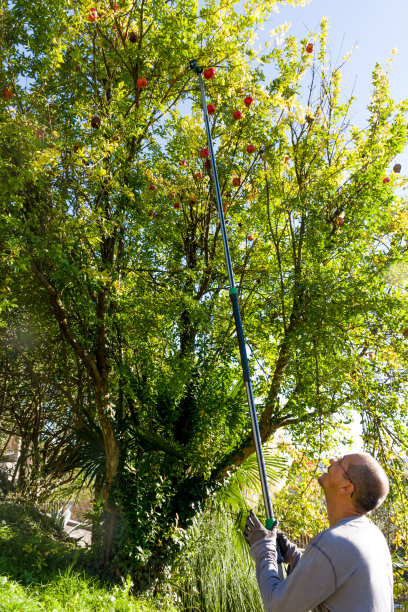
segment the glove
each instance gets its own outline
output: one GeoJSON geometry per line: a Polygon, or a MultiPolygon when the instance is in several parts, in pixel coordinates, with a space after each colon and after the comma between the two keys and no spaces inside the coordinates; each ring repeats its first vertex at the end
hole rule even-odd
{"type": "Polygon", "coordinates": [[[255,543],[263,539],[271,539],[274,541],[276,540],[277,526],[276,526],[271,530],[267,529],[259,520],[253,511],[251,510],[250,514],[246,522],[244,536],[249,545],[251,546],[255,543]]]}
{"type": "Polygon", "coordinates": [[[299,551],[296,545],[289,540],[284,533],[277,531],[277,540],[283,559],[284,563],[290,563],[296,553],[300,552],[299,551]]]}
{"type": "Polygon", "coordinates": [[[278,531],[277,534],[277,539],[280,549],[283,558],[285,559],[286,553],[287,553],[288,545],[290,545],[290,542],[283,532],[278,531]]]}

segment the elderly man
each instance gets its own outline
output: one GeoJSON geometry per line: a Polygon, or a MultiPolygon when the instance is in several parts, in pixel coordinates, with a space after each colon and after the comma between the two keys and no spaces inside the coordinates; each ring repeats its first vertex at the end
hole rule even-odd
{"type": "Polygon", "coordinates": [[[303,553],[282,534],[277,534],[277,528],[267,530],[252,511],[247,521],[245,535],[250,547],[250,552],[255,561],[258,583],[267,612],[372,612],[390,612],[394,611],[392,564],[387,544],[380,530],[365,515],[381,505],[389,492],[389,482],[384,470],[374,458],[364,453],[355,453],[336,459],[331,459],[328,471],[320,476],[319,482],[325,494],[330,527],[313,538],[303,553]],[[279,579],[276,549],[277,539],[285,562],[290,564],[287,579],[279,579]]]}

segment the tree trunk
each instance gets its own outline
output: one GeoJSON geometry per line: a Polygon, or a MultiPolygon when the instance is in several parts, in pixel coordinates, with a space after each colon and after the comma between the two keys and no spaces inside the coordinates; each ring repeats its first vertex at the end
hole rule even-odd
{"type": "Polygon", "coordinates": [[[109,417],[110,409],[108,399],[107,388],[104,384],[105,389],[98,389],[97,400],[98,414],[103,435],[106,461],[105,474],[104,501],[106,517],[105,522],[104,545],[104,564],[107,565],[111,557],[114,535],[117,511],[113,500],[112,491],[112,487],[118,472],[119,463],[121,454],[120,448],[117,442],[111,419],[109,417]]]}

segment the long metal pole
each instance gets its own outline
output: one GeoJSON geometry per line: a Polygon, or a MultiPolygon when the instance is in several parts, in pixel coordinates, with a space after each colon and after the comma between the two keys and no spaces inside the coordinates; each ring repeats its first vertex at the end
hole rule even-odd
{"type": "Polygon", "coordinates": [[[274,526],[273,510],[269,490],[260,434],[249,369],[247,353],[245,340],[243,332],[240,312],[238,300],[238,293],[235,285],[226,229],[216,164],[207,109],[205,93],[202,75],[203,69],[199,67],[196,60],[191,60],[190,64],[190,68],[198,75],[201,93],[202,104],[210,158],[215,188],[218,212],[220,221],[225,256],[228,272],[230,288],[229,293],[232,305],[239,346],[242,368],[249,408],[262,490],[267,521],[265,526],[270,529],[274,526]]]}

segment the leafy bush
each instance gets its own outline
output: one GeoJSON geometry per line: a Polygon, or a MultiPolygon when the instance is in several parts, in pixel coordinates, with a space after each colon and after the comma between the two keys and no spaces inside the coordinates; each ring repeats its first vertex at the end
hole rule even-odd
{"type": "Polygon", "coordinates": [[[16,500],[17,501],[0,501],[0,575],[8,575],[25,584],[35,582],[48,581],[50,577],[74,561],[75,544],[68,541],[58,521],[48,516],[42,512],[33,504],[16,500]]]}

